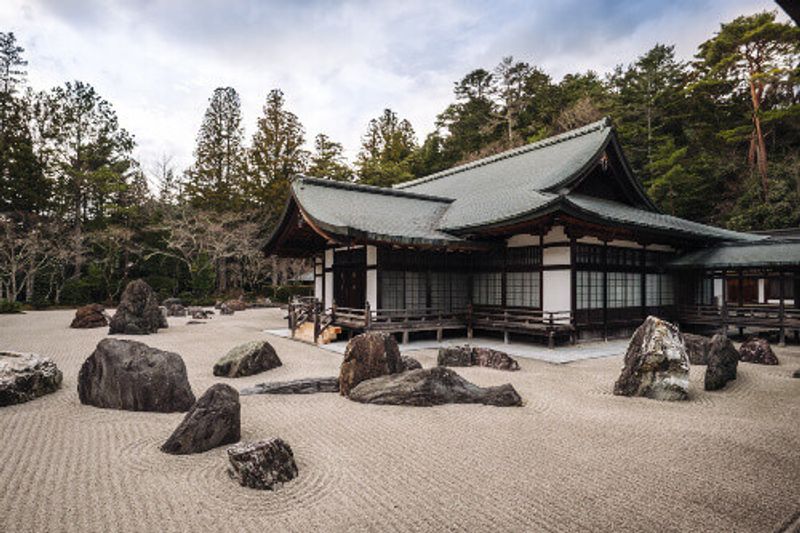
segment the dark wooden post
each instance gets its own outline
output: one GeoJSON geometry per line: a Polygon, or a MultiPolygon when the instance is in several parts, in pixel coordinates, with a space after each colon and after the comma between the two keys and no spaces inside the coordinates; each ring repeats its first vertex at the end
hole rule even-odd
{"type": "Polygon", "coordinates": [[[726,274],[723,270],[722,277],[722,297],[721,320],[721,333],[725,336],[727,336],[728,314],[727,299],[727,279],[726,274]]]}
{"type": "Polygon", "coordinates": [[[295,308],[294,301],[290,300],[288,307],[289,327],[292,340],[295,336],[296,312],[295,308]]]}
{"type": "Polygon", "coordinates": [[[473,306],[471,302],[467,304],[467,336],[470,341],[473,337],[473,306]]]}
{"type": "MultiPolygon", "coordinates": [[[[602,269],[602,298],[603,336],[604,341],[608,341],[608,242],[604,241],[603,246],[602,269]]],[[[590,290],[592,288],[590,283],[590,290]]]]}
{"type": "Polygon", "coordinates": [[[365,307],[364,311],[365,315],[365,331],[369,331],[371,327],[371,312],[369,300],[365,302],[365,307]]]}
{"type": "Polygon", "coordinates": [[[317,344],[321,332],[320,329],[320,306],[319,302],[315,299],[312,305],[313,305],[314,335],[314,344],[317,344]]]}

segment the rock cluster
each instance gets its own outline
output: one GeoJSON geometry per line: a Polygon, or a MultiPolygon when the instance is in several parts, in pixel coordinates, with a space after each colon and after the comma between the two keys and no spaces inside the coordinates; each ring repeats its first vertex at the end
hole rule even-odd
{"type": "Polygon", "coordinates": [[[252,387],[242,389],[241,395],[267,394],[302,394],[325,393],[332,393],[339,392],[339,377],[326,377],[324,378],[309,378],[280,382],[275,382],[258,384],[252,387]]]}
{"type": "Polygon", "coordinates": [[[102,327],[108,326],[110,318],[104,307],[100,304],[93,303],[80,307],[76,311],[75,316],[70,326],[71,328],[84,329],[102,327]]]}
{"type": "Polygon", "coordinates": [[[231,477],[238,481],[240,485],[256,489],[271,490],[283,483],[294,479],[298,474],[298,469],[290,446],[279,438],[275,438],[252,443],[242,443],[227,449],[229,464],[228,472],[231,477]]]}
{"type": "Polygon", "coordinates": [[[396,340],[388,334],[368,332],[357,336],[350,340],[345,350],[344,359],[340,369],[340,393],[347,397],[351,390],[362,381],[390,374],[401,372],[405,369],[396,340]]]}
{"type": "Polygon", "coordinates": [[[521,398],[512,385],[507,384],[499,386],[482,388],[467,381],[449,368],[439,366],[428,369],[422,369],[370,379],[360,383],[350,391],[349,397],[353,402],[395,405],[428,406],[455,403],[476,403],[499,406],[518,406],[522,404],[521,398]]]}
{"type": "Polygon", "coordinates": [[[661,400],[688,400],[689,370],[689,360],[681,333],[675,325],[650,315],[637,329],[632,337],[624,359],[624,365],[620,376],[614,386],[614,395],[641,396],[661,400]]]}
{"type": "Polygon", "coordinates": [[[739,354],[732,343],[725,335],[717,334],[710,340],[707,358],[707,366],[704,383],[705,390],[717,390],[723,388],[728,381],[736,379],[739,354]]]}
{"type": "Polygon", "coordinates": [[[687,353],[691,365],[706,365],[708,356],[710,339],[707,337],[699,335],[685,333],[683,335],[687,353]]]}
{"type": "Polygon", "coordinates": [[[134,335],[156,333],[158,329],[168,327],[166,319],[159,308],[158,302],[155,294],[148,284],[142,280],[134,280],[128,284],[121,297],[120,303],[110,322],[109,334],[129,334],[134,335]]]}
{"type": "Polygon", "coordinates": [[[222,303],[219,308],[221,316],[222,315],[234,315],[234,310],[226,303],[222,303]]]}
{"type": "Polygon", "coordinates": [[[192,319],[197,320],[205,320],[210,319],[214,317],[214,311],[210,310],[205,310],[201,308],[197,307],[190,307],[188,311],[192,319]]]}
{"type": "Polygon", "coordinates": [[[47,394],[54,392],[60,388],[63,378],[62,373],[51,359],[34,354],[26,354],[10,352],[0,352],[0,407],[26,402],[47,394]]]}
{"type": "Polygon", "coordinates": [[[200,453],[219,446],[238,442],[241,434],[239,393],[228,385],[219,383],[210,387],[191,408],[183,420],[165,443],[160,447],[163,452],[173,454],[187,454],[200,453]]]}
{"type": "Polygon", "coordinates": [[[772,349],[769,342],[765,339],[758,337],[750,337],[743,342],[739,349],[740,357],[740,361],[757,364],[770,365],[778,365],[779,361],[772,349]]]}
{"type": "Polygon", "coordinates": [[[97,346],[95,350],[83,364],[78,374],[78,392],[81,403],[99,407],[125,410],[166,412],[187,411],[195,402],[182,358],[178,354],[160,350],[135,341],[114,339],[103,339],[97,346]]]}
{"type": "Polygon", "coordinates": [[[252,375],[281,366],[282,363],[273,347],[266,341],[253,341],[234,347],[213,366],[213,375],[232,378],[252,375]]]}
{"type": "Polygon", "coordinates": [[[439,349],[437,360],[438,366],[479,366],[503,370],[515,371],[519,369],[519,364],[510,356],[504,352],[482,347],[472,347],[468,345],[463,346],[443,347],[439,349]]]}

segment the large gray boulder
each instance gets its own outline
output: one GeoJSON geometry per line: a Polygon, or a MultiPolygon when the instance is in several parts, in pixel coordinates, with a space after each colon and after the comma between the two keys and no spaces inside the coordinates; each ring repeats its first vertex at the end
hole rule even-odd
{"type": "Polygon", "coordinates": [[[213,372],[214,376],[228,377],[232,378],[253,375],[274,368],[282,366],[282,363],[274,349],[266,340],[253,341],[237,346],[230,351],[214,365],[213,372]]]}
{"type": "Polygon", "coordinates": [[[134,335],[156,333],[159,328],[168,328],[167,319],[160,310],[157,298],[151,287],[142,280],[134,280],[128,284],[123,293],[119,304],[114,315],[111,319],[109,334],[125,334],[134,335]]]}
{"type": "Polygon", "coordinates": [[[78,392],[81,403],[106,408],[136,411],[173,412],[186,411],[191,408],[195,401],[187,376],[185,364],[178,354],[157,349],[135,341],[115,339],[103,339],[82,366],[78,376],[78,392]]]}
{"type": "Polygon", "coordinates": [[[288,381],[265,383],[258,384],[252,387],[246,388],[241,390],[241,395],[268,394],[299,394],[332,393],[339,392],[339,377],[326,377],[324,378],[307,378],[288,381]]]}
{"type": "Polygon", "coordinates": [[[253,443],[242,443],[232,447],[227,450],[229,461],[228,473],[234,479],[238,481],[240,485],[256,489],[271,490],[283,483],[294,479],[299,472],[290,446],[278,437],[253,443]]]}
{"type": "Polygon", "coordinates": [[[428,406],[452,403],[476,403],[499,406],[518,406],[522,404],[521,398],[512,385],[508,384],[499,386],[482,388],[465,380],[454,371],[445,367],[438,366],[428,369],[422,369],[385,376],[363,381],[350,391],[349,398],[355,402],[394,405],[428,406]]]}
{"type": "Polygon", "coordinates": [[[103,327],[108,326],[110,318],[104,307],[100,304],[93,303],[78,308],[74,318],[70,326],[71,328],[84,329],[103,327]]]}
{"type": "Polygon", "coordinates": [[[673,324],[650,315],[637,329],[632,337],[624,359],[624,364],[621,374],[614,387],[614,395],[639,396],[660,400],[688,400],[689,372],[689,361],[682,336],[678,328],[673,324]]]}
{"type": "Polygon", "coordinates": [[[63,378],[62,374],[53,361],[46,357],[28,353],[0,352],[0,407],[26,402],[47,394],[54,392],[60,388],[63,378]]]}
{"type": "Polygon", "coordinates": [[[405,367],[396,341],[393,336],[388,334],[368,332],[357,336],[350,340],[345,350],[344,359],[340,369],[340,393],[345,396],[357,385],[362,381],[394,373],[403,372],[405,367]]]}
{"type": "Polygon", "coordinates": [[[750,337],[743,342],[739,349],[740,357],[739,361],[765,365],[778,365],[779,361],[777,357],[774,353],[769,343],[766,339],[757,337],[750,337]]]}
{"type": "Polygon", "coordinates": [[[173,454],[190,454],[203,452],[222,445],[234,443],[240,440],[240,408],[239,393],[229,385],[218,383],[210,387],[191,408],[181,423],[161,447],[162,452],[173,454]]]}
{"type": "Polygon", "coordinates": [[[723,388],[728,381],[736,379],[738,361],[739,359],[739,353],[728,337],[717,333],[710,341],[707,359],[707,365],[704,383],[705,390],[717,390],[723,388]]]}
{"type": "Polygon", "coordinates": [[[519,366],[516,360],[504,352],[484,347],[472,347],[468,345],[461,346],[450,346],[440,348],[438,353],[437,362],[438,366],[449,366],[453,367],[466,366],[479,366],[496,369],[514,371],[519,370],[519,366]]]}
{"type": "Polygon", "coordinates": [[[708,356],[710,339],[707,337],[699,335],[685,333],[683,335],[687,353],[691,365],[706,365],[708,356]]]}

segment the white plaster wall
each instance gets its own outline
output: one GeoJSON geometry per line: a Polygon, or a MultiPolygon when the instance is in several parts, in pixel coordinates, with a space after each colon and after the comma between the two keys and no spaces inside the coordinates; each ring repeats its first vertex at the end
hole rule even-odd
{"type": "Polygon", "coordinates": [[[543,272],[543,295],[542,310],[546,312],[569,311],[571,308],[571,274],[570,270],[548,270],[543,272]]]}
{"type": "Polygon", "coordinates": [[[323,278],[320,276],[315,277],[315,283],[314,296],[317,300],[322,301],[324,296],[323,293],[323,278]]]}
{"type": "Polygon", "coordinates": [[[722,306],[723,292],[723,279],[714,279],[713,289],[714,293],[714,297],[718,306],[722,306]]]}
{"type": "Polygon", "coordinates": [[[758,302],[761,303],[765,303],[766,301],[765,288],[765,280],[764,278],[760,278],[756,281],[758,281],[758,302]]]}
{"type": "Polygon", "coordinates": [[[324,258],[320,257],[314,259],[315,288],[314,293],[314,297],[318,300],[324,303],[323,284],[323,279],[324,271],[323,264],[324,258]]]}
{"type": "Polygon", "coordinates": [[[518,234],[513,236],[507,240],[507,247],[511,248],[515,247],[532,246],[539,246],[539,236],[530,234],[518,234]]]}
{"type": "Polygon", "coordinates": [[[366,270],[366,299],[373,311],[377,308],[378,304],[377,293],[378,295],[377,273],[377,269],[366,270]]]}
{"type": "Polygon", "coordinates": [[[369,244],[366,248],[366,266],[372,266],[377,265],[377,248],[369,244]]]}
{"type": "Polygon", "coordinates": [[[331,307],[333,303],[333,272],[328,272],[324,274],[325,294],[323,305],[326,309],[327,308],[331,307]]]}
{"type": "Polygon", "coordinates": [[[571,264],[571,257],[569,244],[564,246],[560,246],[544,248],[542,251],[542,262],[544,266],[563,265],[567,265],[571,264]]]}
{"type": "Polygon", "coordinates": [[[569,242],[569,239],[566,234],[563,226],[553,226],[548,233],[544,235],[543,242],[546,244],[560,242],[569,242]]]}
{"type": "Polygon", "coordinates": [[[334,251],[333,249],[329,249],[325,251],[324,258],[324,268],[328,268],[332,267],[334,258],[334,251]]]}

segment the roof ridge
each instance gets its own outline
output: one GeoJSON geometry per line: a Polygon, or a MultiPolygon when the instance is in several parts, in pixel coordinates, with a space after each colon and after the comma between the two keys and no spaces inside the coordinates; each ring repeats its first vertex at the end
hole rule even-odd
{"type": "Polygon", "coordinates": [[[390,196],[432,201],[440,203],[453,203],[454,199],[450,198],[389,188],[349,182],[345,182],[313,177],[300,174],[296,174],[292,179],[293,184],[299,182],[309,182],[319,186],[326,187],[390,196]]]}
{"type": "Polygon", "coordinates": [[[606,127],[611,127],[610,117],[605,117],[600,120],[578,128],[531,143],[460,165],[409,181],[394,185],[393,190],[404,189],[465,171],[502,160],[566,141],[600,130],[606,127]]]}

